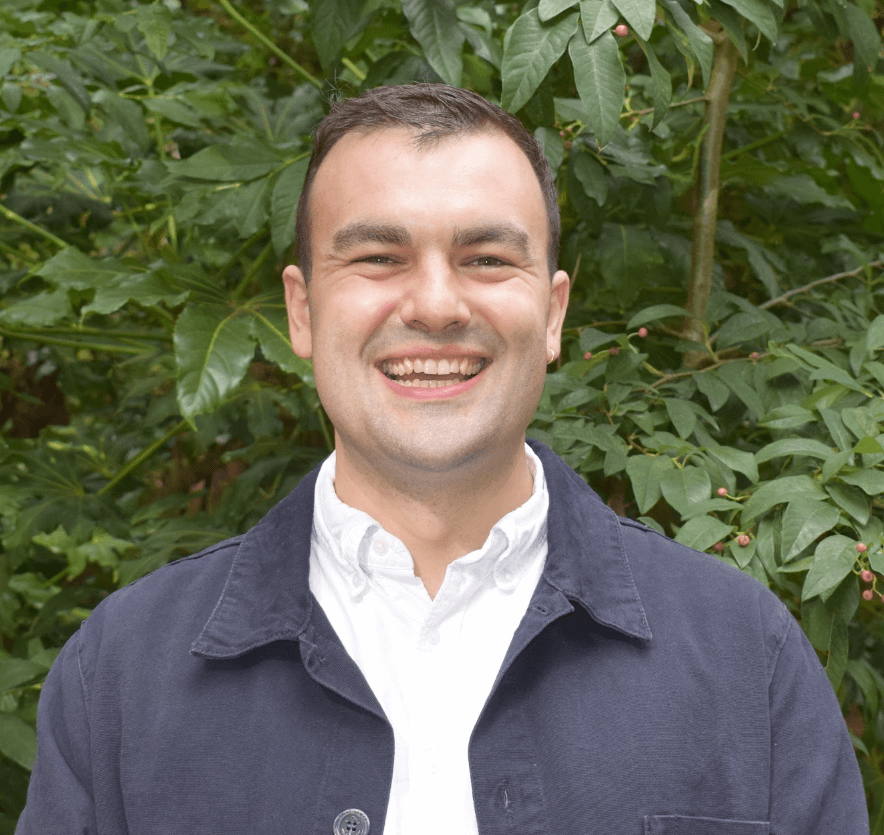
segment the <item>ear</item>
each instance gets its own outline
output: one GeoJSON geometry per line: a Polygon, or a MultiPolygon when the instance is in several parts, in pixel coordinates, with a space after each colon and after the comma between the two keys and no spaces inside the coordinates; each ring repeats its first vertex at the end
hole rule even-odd
{"type": "Polygon", "coordinates": [[[310,320],[309,298],[306,282],[301,271],[298,267],[291,265],[286,267],[283,273],[284,290],[288,319],[290,340],[294,351],[300,358],[309,359],[312,355],[312,336],[310,320]]]}
{"type": "Polygon", "coordinates": [[[548,320],[547,341],[548,347],[553,349],[557,356],[561,351],[561,335],[568,304],[570,288],[570,280],[568,275],[565,271],[559,270],[553,276],[550,287],[550,306],[548,320]]]}

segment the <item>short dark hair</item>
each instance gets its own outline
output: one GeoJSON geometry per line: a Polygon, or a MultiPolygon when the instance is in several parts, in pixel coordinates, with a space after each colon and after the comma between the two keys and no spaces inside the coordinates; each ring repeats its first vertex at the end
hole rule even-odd
{"type": "Polygon", "coordinates": [[[540,144],[515,117],[471,91],[435,83],[417,83],[408,85],[382,86],[368,91],[359,96],[337,102],[316,129],[314,144],[297,210],[296,229],[296,247],[300,268],[309,282],[312,266],[309,202],[312,185],[319,167],[334,145],[345,135],[354,131],[367,133],[384,128],[405,127],[416,132],[415,143],[416,148],[428,148],[451,136],[486,133],[500,133],[512,139],[525,154],[537,176],[546,206],[549,236],[547,256],[550,276],[556,271],[560,232],[560,218],[557,194],[550,167],[540,144]]]}

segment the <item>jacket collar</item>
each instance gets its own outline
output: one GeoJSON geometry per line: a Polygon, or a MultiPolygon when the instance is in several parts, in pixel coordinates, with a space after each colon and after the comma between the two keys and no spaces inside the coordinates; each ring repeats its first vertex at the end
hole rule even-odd
{"type": "MultiPolygon", "coordinates": [[[[309,562],[317,465],[298,486],[240,540],[223,592],[202,631],[190,649],[193,654],[209,658],[232,658],[276,640],[300,640],[310,626],[316,601],[309,589],[309,562]]],[[[564,596],[580,605],[596,622],[646,642],[651,634],[622,542],[618,518],[570,467],[541,442],[528,438],[528,442],[543,464],[549,495],[549,510],[547,530],[548,553],[542,578],[564,596]]]]}

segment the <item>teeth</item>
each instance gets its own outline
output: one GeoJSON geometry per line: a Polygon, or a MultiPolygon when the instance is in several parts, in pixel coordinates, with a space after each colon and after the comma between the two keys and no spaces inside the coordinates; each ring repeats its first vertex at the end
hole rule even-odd
{"type": "Polygon", "coordinates": [[[393,380],[400,385],[407,387],[431,388],[448,387],[455,385],[462,381],[456,380],[419,380],[411,381],[393,380]]]}
{"type": "Polygon", "coordinates": [[[406,358],[398,361],[387,360],[382,363],[381,369],[386,375],[400,377],[414,373],[421,373],[444,376],[450,374],[459,374],[463,376],[473,376],[481,370],[485,362],[483,359],[475,359],[466,357],[459,360],[455,359],[427,360],[406,358]]]}

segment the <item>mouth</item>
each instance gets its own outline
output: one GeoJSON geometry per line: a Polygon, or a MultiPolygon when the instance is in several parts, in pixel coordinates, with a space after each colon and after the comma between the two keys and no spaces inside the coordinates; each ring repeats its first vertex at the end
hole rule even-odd
{"type": "Polygon", "coordinates": [[[382,361],[379,366],[382,373],[390,380],[404,387],[415,388],[445,388],[467,381],[478,375],[489,364],[486,358],[467,357],[438,359],[404,358],[382,361]]]}

